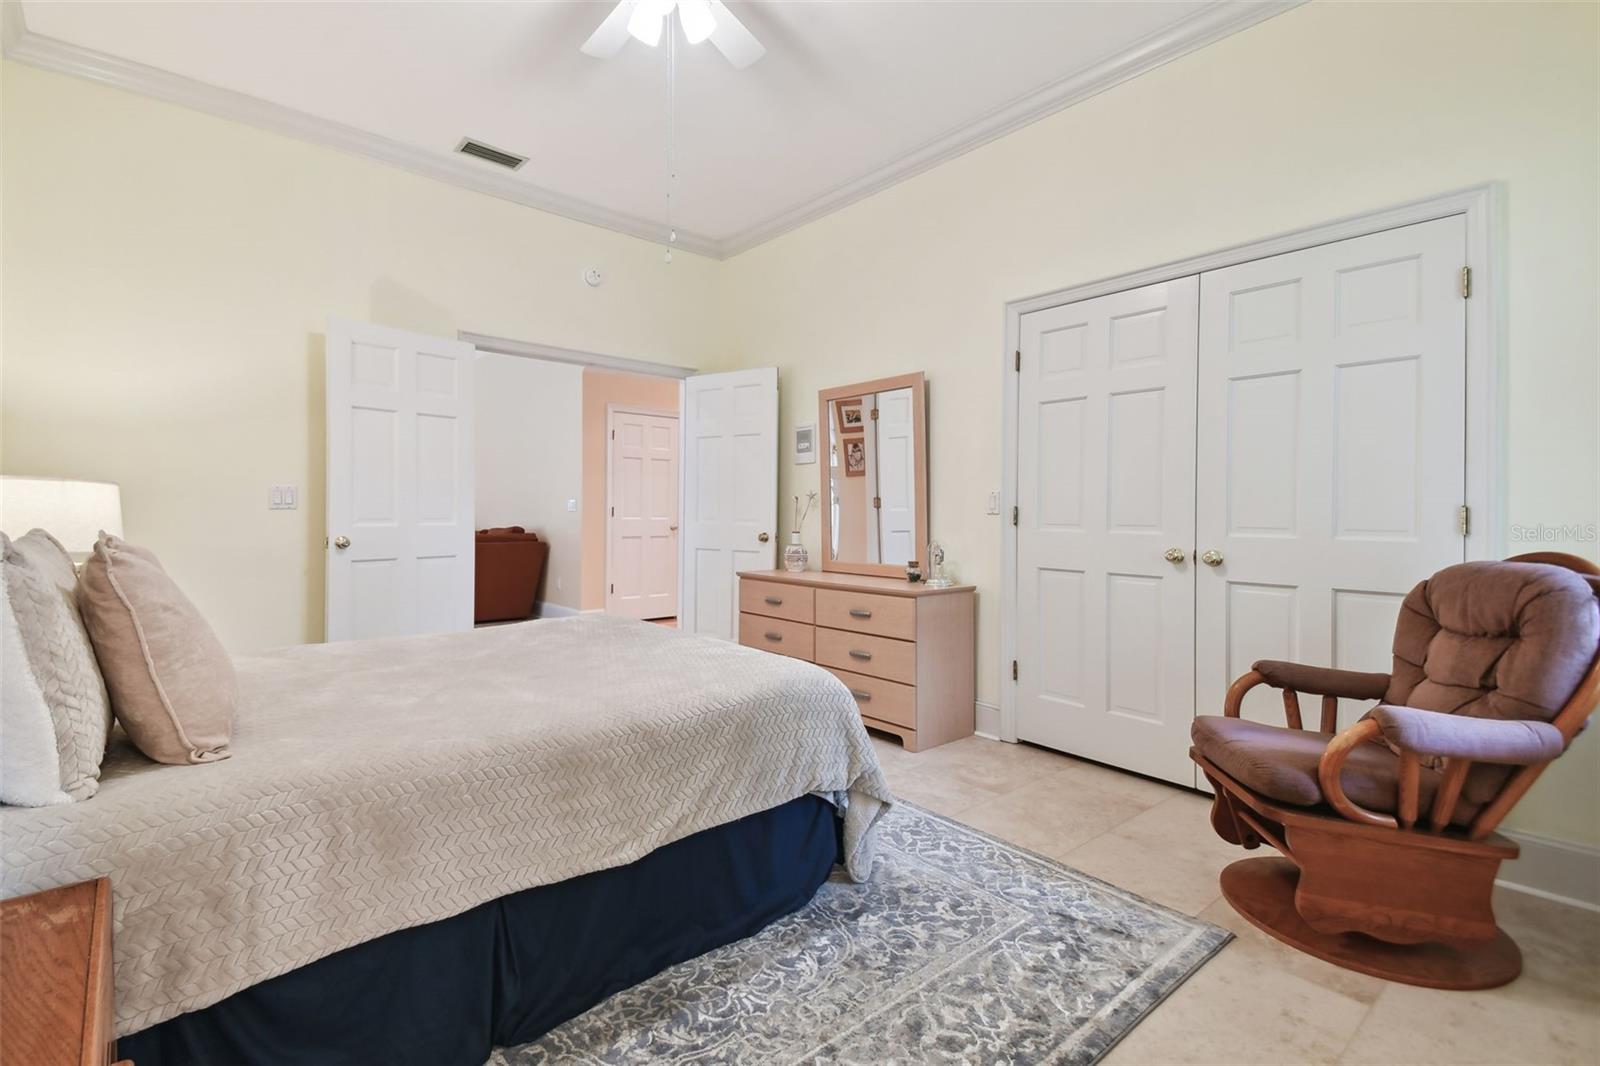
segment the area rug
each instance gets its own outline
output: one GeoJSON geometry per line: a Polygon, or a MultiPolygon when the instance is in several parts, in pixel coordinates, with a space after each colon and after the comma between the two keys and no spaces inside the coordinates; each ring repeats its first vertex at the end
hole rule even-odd
{"type": "Polygon", "coordinates": [[[749,938],[680,964],[612,997],[532,1043],[494,1052],[490,1066],[531,1066],[548,1063],[899,1064],[930,1063],[1093,1063],[1232,938],[1229,933],[902,801],[885,817],[873,878],[857,886],[836,874],[806,907],[749,938]]]}

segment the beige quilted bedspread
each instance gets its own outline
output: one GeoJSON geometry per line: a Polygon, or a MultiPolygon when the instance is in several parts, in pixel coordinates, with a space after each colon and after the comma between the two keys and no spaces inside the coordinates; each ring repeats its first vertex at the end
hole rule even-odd
{"type": "Polygon", "coordinates": [[[507,893],[630,862],[666,843],[815,792],[843,805],[847,871],[859,880],[870,872],[875,824],[890,796],[849,692],[833,676],[809,664],[641,623],[592,615],[439,636],[297,647],[238,660],[243,699],[229,760],[194,766],[154,765],[123,742],[109,755],[98,796],[75,805],[0,811],[4,896],[106,875],[114,879],[116,1033],[127,1035],[339,950],[401,928],[445,918],[507,893]]]}

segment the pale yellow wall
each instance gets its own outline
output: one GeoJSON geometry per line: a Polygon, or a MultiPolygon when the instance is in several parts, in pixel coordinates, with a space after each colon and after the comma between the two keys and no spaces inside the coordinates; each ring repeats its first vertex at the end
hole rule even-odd
{"type": "Polygon", "coordinates": [[[0,124],[3,128],[3,409],[0,456],[4,471],[120,481],[128,536],[156,551],[234,651],[322,638],[323,333],[330,314],[452,337],[457,328],[616,355],[695,365],[716,329],[713,298],[720,265],[685,253],[666,266],[658,246],[436,182],[370,161],[25,65],[5,62],[0,78],[0,124]],[[274,482],[300,485],[299,511],[268,511],[267,490],[274,482]],[[603,287],[589,289],[580,273],[593,264],[607,273],[603,287]]]}
{"type": "MultiPolygon", "coordinates": [[[[1597,9],[1592,5],[1458,5],[1313,3],[1161,68],[729,261],[723,305],[731,317],[730,349],[781,369],[783,434],[815,418],[817,389],[920,368],[929,374],[931,525],[961,577],[979,585],[979,698],[998,704],[1001,519],[983,514],[986,492],[1000,487],[1003,312],[1006,301],[1485,181],[1505,182],[1510,353],[1507,368],[1509,521],[1550,524],[1593,522],[1597,515],[1597,300],[1597,188],[1597,9]]],[[[1585,737],[1525,802],[1515,824],[1563,838],[1600,843],[1600,739],[1585,737]]],[[[820,465],[793,467],[784,457],[780,499],[817,487],[820,465]]],[[[1594,543],[1548,544],[1594,556],[1594,543]]],[[[815,558],[819,533],[812,523],[805,534],[815,558]]]]}
{"type": "Polygon", "coordinates": [[[519,526],[536,533],[550,546],[537,595],[538,601],[578,609],[582,552],[582,516],[576,504],[582,496],[583,436],[583,366],[494,353],[480,353],[476,359],[474,500],[476,528],[519,526]]]}

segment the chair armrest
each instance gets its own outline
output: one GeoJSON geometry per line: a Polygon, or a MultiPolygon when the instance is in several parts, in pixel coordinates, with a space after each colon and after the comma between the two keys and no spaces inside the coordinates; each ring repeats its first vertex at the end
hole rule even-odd
{"type": "Polygon", "coordinates": [[[1381,700],[1386,693],[1390,680],[1389,674],[1367,673],[1280,661],[1264,660],[1254,663],[1253,668],[1271,686],[1310,694],[1361,700],[1381,700]]]}
{"type": "Polygon", "coordinates": [[[1498,764],[1527,765],[1551,761],[1565,750],[1565,738],[1555,726],[1547,722],[1474,718],[1410,707],[1381,704],[1370,715],[1379,725],[1384,739],[1403,750],[1424,757],[1440,757],[1498,764]]]}
{"type": "MultiPolygon", "coordinates": [[[[1324,800],[1346,819],[1357,823],[1398,829],[1399,823],[1395,817],[1368,810],[1351,801],[1344,792],[1341,776],[1343,766],[1352,752],[1360,745],[1378,739],[1382,728],[1374,718],[1364,718],[1338,734],[1327,745],[1318,763],[1318,779],[1324,800]]],[[[1415,790],[1415,781],[1410,784],[1415,790]]]]}

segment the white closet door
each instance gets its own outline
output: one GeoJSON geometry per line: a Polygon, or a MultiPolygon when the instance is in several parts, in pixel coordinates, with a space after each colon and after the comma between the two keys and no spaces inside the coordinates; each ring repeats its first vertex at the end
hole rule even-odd
{"type": "Polygon", "coordinates": [[[346,320],[330,319],[326,336],[327,525],[326,634],[329,641],[466,630],[473,626],[474,574],[474,347],[469,343],[346,320]]]}
{"type": "MultiPolygon", "coordinates": [[[[1457,510],[1464,500],[1465,307],[1458,283],[1465,256],[1465,221],[1459,215],[1206,273],[1201,281],[1197,546],[1221,554],[1220,566],[1197,566],[1197,682],[1200,713],[1219,713],[1226,686],[1258,659],[1284,659],[1351,669],[1388,671],[1394,620],[1403,597],[1420,579],[1465,557],[1457,510]]],[[[1246,716],[1282,725],[1282,703],[1277,692],[1258,688],[1246,701],[1246,716]]],[[[1318,701],[1307,699],[1303,723],[1318,727],[1318,701]]],[[[1353,703],[1340,709],[1343,726],[1364,709],[1353,703]]]]}
{"type": "Polygon", "coordinates": [[[694,376],[686,379],[683,409],[684,477],[682,573],[679,624],[686,631],[737,640],[737,572],[774,568],[777,507],[778,379],[776,367],[694,376]]]}
{"type": "Polygon", "coordinates": [[[608,479],[607,612],[637,619],[661,619],[676,616],[678,595],[679,426],[677,417],[614,409],[609,414],[610,475],[608,479]]]}
{"type": "Polygon", "coordinates": [[[915,544],[915,445],[913,433],[913,389],[905,388],[878,393],[873,435],[876,439],[876,463],[869,463],[869,471],[876,471],[880,557],[868,560],[901,566],[913,559],[925,559],[924,546],[915,544]]]}
{"type": "Polygon", "coordinates": [[[1169,563],[1163,553],[1191,546],[1194,529],[1195,364],[1198,281],[1192,277],[1024,315],[1021,324],[1018,490],[1018,736],[1023,739],[1183,784],[1194,781],[1186,751],[1194,704],[1194,575],[1190,562],[1169,563]]]}

